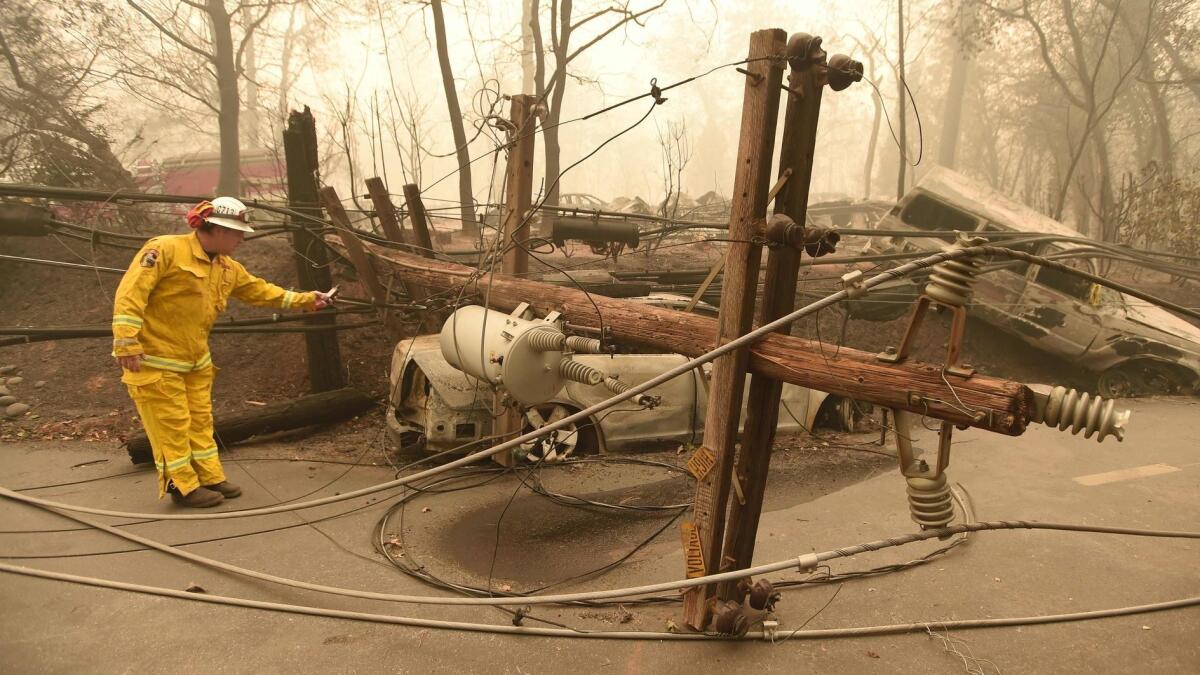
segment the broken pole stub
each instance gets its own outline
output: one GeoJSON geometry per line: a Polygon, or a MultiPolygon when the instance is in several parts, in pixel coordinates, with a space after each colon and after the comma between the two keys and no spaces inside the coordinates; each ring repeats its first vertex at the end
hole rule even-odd
{"type": "MultiPolygon", "coordinates": [[[[318,151],[314,116],[306,105],[303,111],[291,111],[283,134],[288,190],[288,205],[300,216],[288,216],[299,287],[302,291],[329,290],[333,284],[330,269],[331,257],[328,249],[316,230],[323,226],[318,199],[318,151]]],[[[342,388],[345,384],[342,371],[339,344],[336,330],[306,332],[305,339],[310,385],[312,392],[321,392],[342,388]]],[[[331,313],[316,313],[306,320],[306,324],[330,326],[336,324],[336,316],[331,313]]]]}
{"type": "MultiPolygon", "coordinates": [[[[787,35],[782,29],[756,31],[751,37],[747,68],[750,73],[745,79],[742,117],[729,228],[730,244],[726,256],[716,347],[751,331],[762,247],[753,242],[754,222],[765,217],[771,178],[771,169],[787,35]]],[[[713,361],[702,448],[713,453],[716,465],[698,481],[692,519],[707,575],[721,570],[725,518],[735,453],[735,443],[748,364],[748,350],[743,347],[713,361]]],[[[711,584],[690,589],[684,596],[683,621],[694,629],[705,630],[710,613],[709,601],[716,592],[711,584]]]]}
{"type": "MultiPolygon", "coordinates": [[[[749,566],[752,559],[768,476],[770,458],[778,421],[782,381],[755,372],[751,377],[741,446],[732,479],[741,483],[744,500],[731,501],[724,538],[723,559],[730,569],[742,569],[749,566]]],[[[793,68],[789,76],[789,89],[804,95],[788,95],[780,150],[779,175],[790,174],[776,197],[774,212],[789,216],[796,224],[805,223],[823,86],[812,63],[801,69],[793,68]]],[[[801,249],[791,246],[779,246],[769,250],[761,302],[756,323],[762,325],[792,312],[794,308],[801,249]]],[[[718,595],[721,600],[737,598],[738,581],[720,584],[718,595]]],[[[779,329],[780,334],[789,334],[789,327],[779,329]]]]}
{"type": "Polygon", "coordinates": [[[528,273],[528,258],[527,243],[530,237],[530,228],[533,180],[533,166],[535,150],[535,117],[530,113],[536,97],[525,95],[513,95],[511,103],[511,120],[514,129],[507,167],[504,217],[502,223],[502,240],[504,248],[502,269],[505,274],[523,276],[528,273]]]}

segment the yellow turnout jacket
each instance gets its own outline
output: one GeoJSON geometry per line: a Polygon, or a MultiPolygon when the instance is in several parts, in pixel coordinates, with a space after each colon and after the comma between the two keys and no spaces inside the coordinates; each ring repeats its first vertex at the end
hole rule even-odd
{"type": "Polygon", "coordinates": [[[289,291],[251,275],[239,262],[221,254],[210,260],[195,233],[155,237],[146,243],[131,263],[116,292],[112,324],[114,357],[144,354],[143,365],[156,369],[183,372],[203,369],[211,364],[207,337],[215,319],[226,307],[230,296],[252,305],[312,310],[316,301],[315,293],[289,291]]]}

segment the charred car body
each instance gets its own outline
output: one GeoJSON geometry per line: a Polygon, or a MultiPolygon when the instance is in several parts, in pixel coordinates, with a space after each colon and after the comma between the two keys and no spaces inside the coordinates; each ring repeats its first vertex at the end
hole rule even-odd
{"type": "MultiPolygon", "coordinates": [[[[504,382],[504,389],[512,390],[514,372],[503,378],[489,374],[491,366],[515,368],[513,358],[478,359],[480,367],[462,365],[475,360],[473,346],[460,353],[459,344],[473,344],[469,338],[479,332],[478,327],[451,328],[460,312],[466,318],[489,310],[464,308],[455,312],[440,335],[426,335],[398,342],[393,353],[387,425],[392,441],[402,452],[444,452],[491,440],[495,383],[469,375],[467,371],[504,382]]],[[[608,410],[582,424],[567,427],[523,447],[518,454],[539,457],[562,457],[577,452],[610,452],[700,441],[704,431],[710,363],[649,389],[643,396],[608,410]]],[[[613,393],[637,385],[686,362],[686,356],[666,353],[576,353],[571,356],[572,367],[606,374],[604,384],[566,379],[537,394],[523,397],[512,391],[514,398],[523,400],[524,431],[530,431],[612,397],[613,393]]],[[[782,390],[778,429],[783,432],[810,431],[819,414],[835,428],[849,431],[870,406],[787,383],[782,390]]],[[[687,297],[658,293],[627,300],[669,309],[688,305],[687,297]]],[[[501,336],[505,344],[523,342],[507,324],[527,326],[531,322],[492,312],[493,329],[505,322],[501,336]]],[[[698,313],[716,315],[716,308],[700,302],[694,307],[698,313]]],[[[541,387],[552,380],[534,375],[541,387]]]]}
{"type": "MultiPolygon", "coordinates": [[[[1157,393],[1195,393],[1200,383],[1200,329],[1162,309],[1062,271],[1022,262],[996,261],[993,269],[977,276],[970,308],[971,314],[1045,352],[1064,359],[1095,374],[1098,393],[1108,398],[1157,393]]],[[[945,168],[934,168],[875,225],[879,230],[913,230],[913,236],[883,236],[872,238],[869,252],[936,250],[948,241],[944,233],[922,237],[920,232],[977,232],[983,235],[1005,233],[996,243],[1039,255],[1054,257],[1086,271],[1096,273],[1092,259],[1070,257],[1072,250],[1082,246],[1062,239],[1079,238],[1081,234],[991,189],[945,168]],[[1008,234],[1023,232],[1032,236],[1010,238],[1008,234]],[[1057,241],[1035,235],[1059,237],[1057,241]]]]}
{"type": "MultiPolygon", "coordinates": [[[[437,453],[488,440],[492,432],[493,390],[485,383],[451,366],[442,354],[437,334],[399,341],[393,353],[387,427],[393,444],[403,452],[437,453]]],[[[566,428],[552,440],[541,439],[523,448],[526,454],[547,455],[552,451],[560,457],[575,452],[617,452],[671,444],[699,442],[703,435],[708,385],[708,369],[696,369],[646,392],[660,400],[652,411],[633,404],[619,405],[581,425],[566,428]],[[555,447],[539,447],[551,442],[555,447]]],[[[857,412],[849,401],[785,383],[781,400],[779,430],[784,433],[811,429],[819,412],[828,412],[840,427],[851,425],[857,412]]],[[[618,375],[623,382],[634,386],[688,360],[678,354],[639,354],[585,355],[574,356],[575,361],[618,375]]],[[[524,412],[526,432],[611,397],[613,392],[603,386],[569,382],[547,402],[529,407],[524,412]]]]}

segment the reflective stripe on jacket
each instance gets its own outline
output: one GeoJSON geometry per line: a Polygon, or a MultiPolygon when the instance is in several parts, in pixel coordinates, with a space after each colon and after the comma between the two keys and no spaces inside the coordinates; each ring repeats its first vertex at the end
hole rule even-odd
{"type": "Polygon", "coordinates": [[[226,308],[230,295],[250,305],[312,310],[316,301],[315,293],[289,291],[249,274],[240,263],[222,254],[210,261],[195,233],[155,237],[147,242],[132,261],[116,292],[112,325],[114,357],[145,354],[143,363],[153,368],[182,372],[202,369],[212,364],[208,348],[208,336],[215,319],[226,308]]]}

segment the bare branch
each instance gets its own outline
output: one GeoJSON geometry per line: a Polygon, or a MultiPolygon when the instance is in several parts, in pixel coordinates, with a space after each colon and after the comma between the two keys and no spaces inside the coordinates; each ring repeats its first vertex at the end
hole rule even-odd
{"type": "Polygon", "coordinates": [[[621,27],[631,22],[638,23],[638,19],[648,14],[661,8],[665,5],[665,0],[657,4],[641,11],[624,17],[613,24],[609,28],[602,32],[586,43],[577,48],[565,58],[564,63],[569,63],[581,53],[597,43],[621,27]]]}
{"type": "Polygon", "coordinates": [[[121,69],[118,73],[122,75],[128,76],[151,81],[166,86],[203,105],[209,109],[215,114],[219,114],[219,109],[204,97],[197,94],[192,90],[176,82],[170,80],[146,73],[141,73],[126,69],[121,69]]]}
{"type": "Polygon", "coordinates": [[[11,72],[15,83],[21,90],[31,91],[36,90],[22,76],[17,62],[15,56],[9,48],[5,40],[2,32],[0,32],[0,50],[3,54],[11,72]]]}
{"type": "Polygon", "coordinates": [[[126,0],[128,5],[141,14],[149,21],[164,35],[179,45],[195,53],[209,61],[215,61],[214,55],[195,46],[190,42],[181,37],[160,22],[150,13],[132,0],[126,0]]]}
{"type": "Polygon", "coordinates": [[[239,76],[242,74],[242,60],[244,51],[251,40],[255,32],[273,10],[275,2],[267,2],[261,15],[246,26],[243,37],[236,51],[235,60],[235,69],[239,76]]]}

